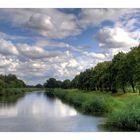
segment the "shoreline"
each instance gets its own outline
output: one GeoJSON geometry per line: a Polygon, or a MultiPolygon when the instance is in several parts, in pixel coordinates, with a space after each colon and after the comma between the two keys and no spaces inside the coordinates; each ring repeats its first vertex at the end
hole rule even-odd
{"type": "MultiPolygon", "coordinates": [[[[136,124],[137,121],[139,121],[139,114],[136,113],[137,109],[138,106],[140,102],[138,94],[129,94],[129,93],[125,95],[123,94],[118,95],[120,94],[114,96],[109,93],[102,93],[98,91],[97,90],[97,94],[95,91],[84,91],[76,89],[62,89],[59,88],[51,90],[51,92],[62,101],[72,106],[78,111],[86,115],[90,115],[95,116],[104,117],[107,119],[103,127],[108,128],[106,129],[111,128],[111,130],[118,131],[127,131],[125,132],[132,131],[140,131],[139,124],[136,124]],[[129,104],[133,104],[136,109],[133,109],[133,105],[132,107],[126,106],[129,104]],[[136,98],[138,98],[136,102],[135,101],[136,98]],[[124,122],[126,125],[126,126],[123,124],[124,122]],[[131,122],[128,121],[132,120],[131,121],[131,122]],[[134,101],[133,99],[134,97],[134,101]],[[131,100],[132,98],[132,102],[131,100]]],[[[46,92],[50,90],[46,89],[46,92]]]]}

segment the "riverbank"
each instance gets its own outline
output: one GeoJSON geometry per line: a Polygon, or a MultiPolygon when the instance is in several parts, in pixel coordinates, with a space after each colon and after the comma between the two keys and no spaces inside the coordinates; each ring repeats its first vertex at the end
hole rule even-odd
{"type": "Polygon", "coordinates": [[[140,97],[139,95],[134,93],[122,94],[118,95],[120,94],[114,95],[114,96],[109,93],[105,92],[104,93],[92,91],[84,91],[76,89],[54,89],[54,94],[64,102],[69,104],[73,106],[77,109],[86,114],[103,116],[107,118],[107,120],[105,126],[123,130],[124,131],[140,131],[140,97]]]}
{"type": "MultiPolygon", "coordinates": [[[[20,94],[27,92],[29,92],[41,90],[41,88],[3,88],[5,89],[1,89],[0,92],[1,97],[3,95],[7,95],[20,94]]],[[[43,89],[42,88],[42,90],[43,90],[43,89]]]]}
{"type": "Polygon", "coordinates": [[[0,94],[0,102],[7,102],[8,104],[12,103],[16,103],[16,101],[20,98],[24,97],[26,93],[30,93],[34,91],[39,91],[44,89],[38,88],[7,88],[5,89],[1,89],[0,94]]]}

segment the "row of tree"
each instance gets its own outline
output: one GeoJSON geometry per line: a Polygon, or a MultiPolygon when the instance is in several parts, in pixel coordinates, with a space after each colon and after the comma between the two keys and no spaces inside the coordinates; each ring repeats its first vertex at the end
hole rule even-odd
{"type": "Polygon", "coordinates": [[[49,78],[46,82],[45,84],[44,82],[44,87],[47,88],[64,88],[65,89],[72,88],[71,83],[72,82],[68,79],[63,81],[57,80],[54,78],[49,78]]]}
{"type": "Polygon", "coordinates": [[[117,91],[121,89],[124,93],[125,93],[127,89],[131,88],[133,92],[136,92],[136,89],[139,89],[140,92],[140,45],[137,47],[132,48],[128,53],[119,52],[116,56],[115,54],[114,59],[113,57],[112,61],[107,61],[99,63],[93,68],[85,70],[85,71],[80,73],[80,74],[75,76],[75,77],[72,81],[68,80],[63,81],[57,81],[56,79],[52,78],[48,79],[44,85],[45,87],[50,88],[78,88],[84,90],[91,90],[110,91],[113,93],[119,92],[117,91]]]}

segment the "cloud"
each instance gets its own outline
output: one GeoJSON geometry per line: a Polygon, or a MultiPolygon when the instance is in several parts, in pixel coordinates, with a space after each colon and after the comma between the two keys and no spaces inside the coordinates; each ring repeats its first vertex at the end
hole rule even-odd
{"type": "Polygon", "coordinates": [[[0,39],[0,53],[4,55],[15,55],[13,54],[17,55],[18,53],[17,49],[16,48],[10,41],[5,40],[1,38],[0,39]]]}
{"type": "Polygon", "coordinates": [[[17,35],[10,35],[3,32],[0,32],[0,38],[7,40],[24,40],[28,38],[28,37],[17,35]]]}
{"type": "Polygon", "coordinates": [[[133,35],[132,37],[132,33],[128,31],[123,28],[122,28],[115,26],[113,27],[105,27],[100,29],[95,36],[95,39],[99,42],[99,46],[102,50],[103,48],[103,52],[107,60],[108,60],[112,59],[114,55],[115,55],[119,52],[123,52],[125,53],[131,50],[129,49],[136,46],[140,43],[139,42],[133,35]]]}
{"type": "Polygon", "coordinates": [[[54,77],[59,80],[70,79],[71,79],[77,74],[79,74],[79,72],[83,71],[86,69],[94,66],[99,62],[103,61],[103,59],[98,59],[91,57],[86,56],[88,55],[83,55],[78,57],[74,57],[70,52],[67,52],[67,54],[65,54],[58,56],[55,58],[49,58],[46,60],[39,59],[37,60],[33,59],[32,61],[31,59],[25,62],[21,62],[17,63],[20,64],[16,66],[16,74],[23,79],[28,83],[32,84],[36,84],[38,81],[43,82],[47,79],[51,77],[54,77]]]}
{"type": "Polygon", "coordinates": [[[59,39],[71,36],[75,36],[81,34],[83,30],[89,26],[96,27],[94,26],[99,26],[104,21],[110,21],[115,22],[119,20],[121,20],[122,17],[128,19],[126,18],[130,18],[132,16],[140,14],[138,9],[100,9],[102,8],[97,9],[93,9],[87,8],[89,9],[84,8],[79,12],[79,16],[72,13],[67,13],[63,12],[58,9],[37,9],[33,8],[35,9],[0,9],[0,18],[1,20],[5,20],[12,23],[14,27],[15,26],[20,26],[34,31],[46,37],[53,38],[59,38],[59,39]]]}
{"type": "Polygon", "coordinates": [[[140,41],[140,28],[139,30],[140,22],[139,23],[140,16],[140,11],[138,12],[132,16],[129,17],[129,15],[125,20],[125,18],[122,20],[116,22],[114,26],[117,27],[119,27],[123,29],[129,33],[130,37],[134,38],[135,40],[140,41]]]}
{"type": "Polygon", "coordinates": [[[51,38],[65,38],[65,37],[77,35],[81,33],[81,31],[76,21],[76,17],[72,14],[66,14],[56,9],[0,9],[1,14],[0,15],[0,19],[3,19],[9,21],[14,25],[12,26],[21,26],[32,30],[37,32],[42,35],[51,38]]]}
{"type": "Polygon", "coordinates": [[[66,48],[67,49],[71,46],[67,43],[61,42],[52,41],[45,39],[41,39],[39,40],[34,44],[37,46],[44,48],[54,48],[52,49],[56,48],[58,49],[61,48],[66,48]]]}
{"type": "Polygon", "coordinates": [[[0,55],[0,70],[4,70],[2,69],[6,70],[4,69],[7,68],[9,63],[9,61],[5,59],[5,56],[0,55]]]}
{"type": "Polygon", "coordinates": [[[46,57],[47,57],[48,54],[45,52],[46,51],[41,48],[34,46],[30,46],[26,44],[19,44],[17,48],[20,53],[24,56],[32,59],[40,59],[46,57]]]}
{"type": "Polygon", "coordinates": [[[89,49],[92,48],[91,46],[87,45],[83,45],[78,47],[79,50],[83,50],[84,51],[89,49]]]}
{"type": "Polygon", "coordinates": [[[125,17],[129,17],[133,15],[134,17],[134,14],[138,14],[136,13],[140,11],[136,9],[110,9],[112,8],[107,9],[103,8],[105,9],[97,8],[99,9],[93,9],[87,8],[89,9],[83,8],[80,14],[79,18],[80,18],[79,22],[81,27],[86,28],[89,26],[97,26],[101,25],[102,22],[106,21],[110,21],[115,22],[119,20],[123,17],[123,18],[125,17]]]}
{"type": "Polygon", "coordinates": [[[48,30],[48,31],[53,29],[54,28],[51,20],[51,17],[48,16],[44,14],[45,15],[38,13],[36,13],[32,15],[29,19],[26,24],[27,26],[27,27],[37,30],[48,30]]]}
{"type": "Polygon", "coordinates": [[[76,14],[73,12],[65,12],[65,10],[55,9],[0,9],[0,20],[9,23],[5,25],[11,28],[18,28],[19,33],[17,32],[13,33],[16,35],[11,35],[1,32],[0,33],[0,73],[11,73],[15,74],[29,84],[36,84],[39,82],[43,83],[47,78],[54,77],[59,80],[72,79],[76,75],[88,68],[94,67],[97,63],[102,61],[111,60],[114,54],[118,53],[120,51],[126,52],[132,47],[138,44],[140,35],[139,22],[139,18],[138,9],[82,9],[76,14]],[[86,39],[83,38],[84,31],[88,34],[86,39]],[[89,38],[88,37],[92,37],[94,35],[94,40],[88,42],[89,38]],[[26,36],[20,36],[23,34],[19,32],[22,31],[24,30],[26,36]],[[111,21],[112,24],[106,24],[109,22],[104,23],[104,21],[111,21]],[[30,37],[30,31],[34,35],[30,37]],[[72,36],[74,37],[65,39],[66,37],[70,37],[72,36]],[[91,31],[87,33],[90,29],[91,31]],[[97,32],[94,31],[95,28],[97,32]]]}
{"type": "Polygon", "coordinates": [[[18,59],[17,59],[14,57],[10,55],[11,56],[5,56],[0,54],[0,73],[3,74],[7,74],[16,72],[16,66],[20,64],[19,63],[18,59]]]}
{"type": "Polygon", "coordinates": [[[87,55],[87,57],[90,57],[94,59],[104,60],[105,59],[105,55],[102,53],[88,52],[84,52],[85,55],[87,55]]]}
{"type": "Polygon", "coordinates": [[[137,23],[139,23],[137,19],[135,18],[131,18],[133,19],[130,19],[126,21],[125,20],[124,27],[129,30],[133,30],[136,26],[137,23]]]}
{"type": "Polygon", "coordinates": [[[105,49],[110,48],[128,48],[138,45],[138,41],[133,38],[128,34],[130,33],[121,28],[117,27],[112,28],[108,27],[104,27],[106,28],[100,29],[100,31],[96,34],[95,38],[98,40],[99,44],[100,47],[105,49]]]}
{"type": "Polygon", "coordinates": [[[58,51],[60,50],[47,51],[44,49],[40,47],[36,46],[31,46],[27,44],[19,44],[17,47],[17,49],[21,55],[30,59],[45,59],[45,58],[47,59],[60,56],[65,55],[67,56],[68,54],[69,56],[68,51],[58,51]]]}
{"type": "Polygon", "coordinates": [[[3,73],[11,73],[15,74],[20,78],[24,80],[28,84],[35,84],[39,82],[44,82],[47,78],[54,77],[58,79],[58,80],[71,79],[77,74],[82,71],[93,66],[98,62],[103,61],[105,57],[104,54],[100,53],[88,52],[88,50],[87,49],[83,49],[83,47],[76,47],[71,45],[64,42],[60,42],[45,40],[38,40],[32,45],[22,43],[14,45],[15,44],[10,41],[5,39],[4,41],[11,44],[16,49],[17,53],[9,53],[11,54],[7,56],[2,54],[1,59],[2,61],[0,67],[0,72],[3,73]],[[52,49],[53,50],[49,51],[45,49],[50,47],[55,48],[58,48],[54,50],[52,49]],[[74,56],[73,53],[75,52],[80,53],[80,57],[74,56]],[[65,48],[65,50],[63,51],[59,51],[60,48],[65,48]],[[24,57],[25,61],[22,61],[24,57]]]}

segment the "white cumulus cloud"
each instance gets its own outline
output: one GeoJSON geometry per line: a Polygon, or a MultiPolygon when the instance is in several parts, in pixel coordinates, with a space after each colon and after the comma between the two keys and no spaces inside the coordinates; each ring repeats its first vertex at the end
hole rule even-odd
{"type": "Polygon", "coordinates": [[[128,48],[138,45],[138,41],[133,38],[128,34],[130,33],[121,28],[117,27],[112,28],[108,27],[104,27],[106,28],[100,29],[100,30],[96,35],[96,39],[98,40],[99,44],[99,46],[106,49],[109,48],[128,48]]]}
{"type": "Polygon", "coordinates": [[[62,12],[57,9],[0,9],[0,19],[3,19],[9,21],[14,25],[12,26],[21,26],[35,31],[44,36],[46,36],[50,38],[65,38],[65,37],[77,35],[81,33],[81,31],[77,24],[75,15],[73,14],[66,14],[62,12]]]}
{"type": "Polygon", "coordinates": [[[18,52],[15,46],[9,41],[5,40],[1,38],[0,39],[0,53],[4,55],[11,55],[18,54],[18,52]]]}

